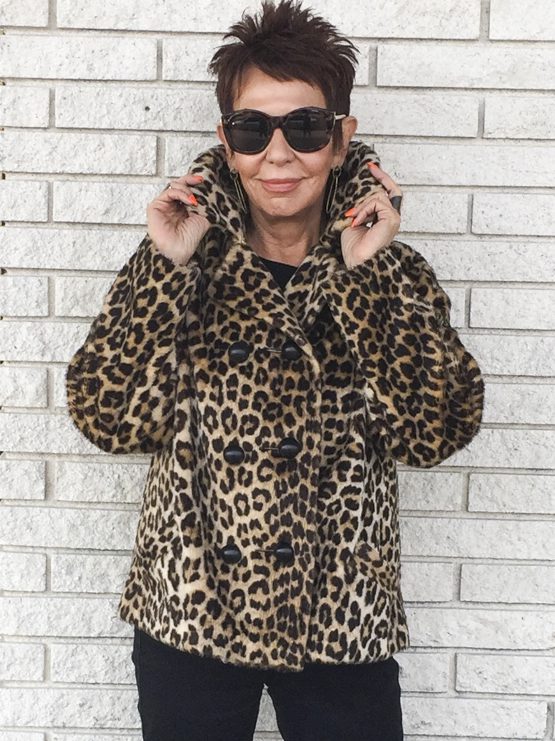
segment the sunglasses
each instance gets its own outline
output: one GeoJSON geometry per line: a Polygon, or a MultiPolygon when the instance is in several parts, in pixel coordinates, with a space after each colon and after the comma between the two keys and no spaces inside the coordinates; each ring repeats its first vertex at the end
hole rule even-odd
{"type": "Polygon", "coordinates": [[[253,109],[243,109],[223,115],[221,119],[226,140],[233,151],[244,154],[256,154],[261,152],[267,147],[276,128],[280,128],[289,146],[296,151],[305,153],[318,151],[326,146],[330,141],[336,121],[346,117],[346,114],[337,114],[333,111],[317,107],[302,107],[281,116],[271,116],[253,109]]]}

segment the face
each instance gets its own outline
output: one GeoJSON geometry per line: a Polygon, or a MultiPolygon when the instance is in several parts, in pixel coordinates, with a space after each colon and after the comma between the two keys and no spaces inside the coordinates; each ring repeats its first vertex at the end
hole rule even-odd
{"type": "MultiPolygon", "coordinates": [[[[230,168],[237,170],[249,200],[251,212],[258,210],[270,220],[295,216],[306,217],[315,212],[321,213],[326,183],[331,169],[343,163],[350,140],[356,129],[356,119],[349,117],[342,120],[343,132],[342,144],[339,150],[334,150],[332,139],[322,150],[309,153],[298,152],[289,146],[280,128],[276,129],[266,149],[258,154],[243,154],[232,152],[226,142],[221,125],[218,126],[218,136],[225,145],[230,168]]],[[[270,115],[282,115],[301,107],[310,106],[327,107],[325,98],[321,90],[299,80],[289,81],[279,81],[252,67],[243,77],[243,85],[234,103],[233,110],[246,108],[259,110],[270,115]]]]}

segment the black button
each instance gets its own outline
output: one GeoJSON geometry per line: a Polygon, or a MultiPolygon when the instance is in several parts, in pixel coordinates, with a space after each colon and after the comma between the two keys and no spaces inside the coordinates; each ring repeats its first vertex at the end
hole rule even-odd
{"type": "Polygon", "coordinates": [[[243,362],[247,358],[250,353],[252,349],[251,345],[247,342],[242,340],[234,343],[230,346],[228,351],[229,355],[230,363],[233,364],[243,362]]]}
{"type": "Polygon", "coordinates": [[[288,360],[297,360],[301,355],[301,351],[297,344],[292,340],[286,340],[282,346],[281,352],[282,356],[288,360]]]}
{"type": "Polygon", "coordinates": [[[284,541],[280,541],[274,548],[274,553],[278,561],[285,563],[292,561],[294,557],[293,547],[288,543],[284,541]]]}
{"type": "Polygon", "coordinates": [[[228,544],[220,550],[220,554],[222,558],[226,563],[231,564],[236,563],[241,560],[242,556],[241,552],[238,546],[234,544],[228,544]]]}
{"type": "Polygon", "coordinates": [[[288,437],[283,439],[279,445],[278,450],[281,457],[289,458],[290,459],[295,457],[301,450],[301,446],[299,442],[292,437],[288,437]]]}
{"type": "Polygon", "coordinates": [[[241,463],[244,459],[245,455],[244,451],[238,443],[232,443],[223,451],[224,458],[228,463],[233,464],[237,464],[241,463]]]}

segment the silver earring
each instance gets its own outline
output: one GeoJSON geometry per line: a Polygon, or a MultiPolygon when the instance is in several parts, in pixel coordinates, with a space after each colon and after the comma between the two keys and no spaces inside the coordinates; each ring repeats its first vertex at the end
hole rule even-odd
{"type": "Polygon", "coordinates": [[[230,171],[235,187],[238,201],[242,211],[247,214],[248,209],[242,185],[240,181],[239,175],[236,170],[231,169],[230,171]]]}
{"type": "Polygon", "coordinates": [[[325,206],[325,210],[327,214],[330,214],[336,194],[340,175],[342,170],[341,166],[335,166],[331,171],[331,179],[327,195],[325,206]]]}

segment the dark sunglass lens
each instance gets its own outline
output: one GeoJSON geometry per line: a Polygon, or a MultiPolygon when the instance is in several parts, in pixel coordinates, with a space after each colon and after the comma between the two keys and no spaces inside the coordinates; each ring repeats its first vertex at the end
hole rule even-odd
{"type": "Polygon", "coordinates": [[[247,113],[232,118],[227,127],[231,147],[241,153],[253,153],[261,151],[267,145],[269,137],[269,123],[265,117],[255,113],[247,113]]]}
{"type": "Polygon", "coordinates": [[[284,128],[284,132],[291,147],[297,150],[306,152],[319,150],[328,144],[333,126],[333,121],[331,116],[326,112],[306,108],[294,113],[288,117],[284,128]]]}

